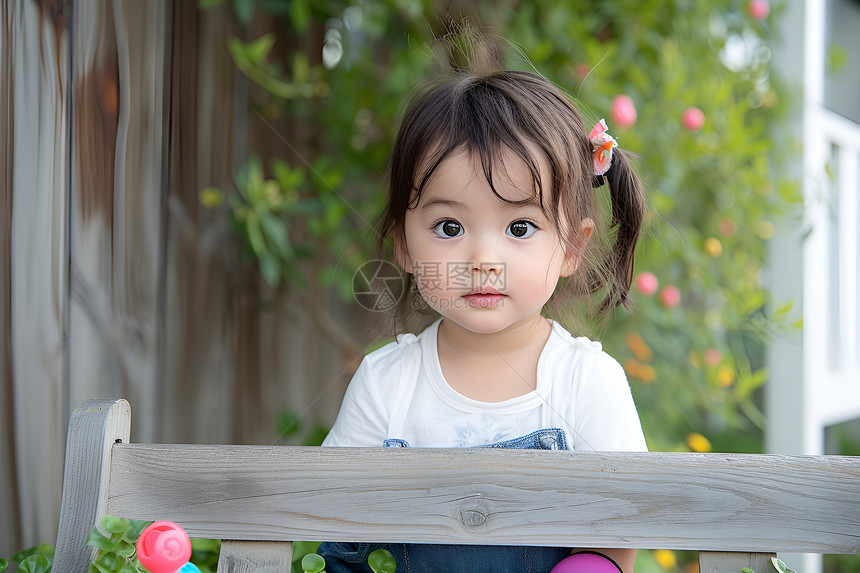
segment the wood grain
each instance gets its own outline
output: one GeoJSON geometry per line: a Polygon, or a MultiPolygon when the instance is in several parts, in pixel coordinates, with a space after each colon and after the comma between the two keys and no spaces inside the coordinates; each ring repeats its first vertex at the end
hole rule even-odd
{"type": "Polygon", "coordinates": [[[221,546],[218,565],[218,573],[284,573],[290,571],[292,560],[292,543],[287,542],[224,541],[221,546]]]}
{"type": "Polygon", "coordinates": [[[713,551],[854,553],[860,549],[860,462],[857,458],[723,454],[538,452],[473,449],[300,448],[294,447],[139,445],[116,445],[107,512],[137,519],[173,519],[181,522],[195,536],[252,540],[320,540],[560,545],[707,550],[713,551]]]}
{"type": "Polygon", "coordinates": [[[777,556],[773,553],[716,552],[709,552],[701,551],[699,555],[699,573],[740,573],[745,568],[751,569],[756,573],[770,573],[774,570],[771,565],[771,558],[777,556]]]}
{"type": "Polygon", "coordinates": [[[107,492],[111,469],[111,456],[114,444],[119,440],[127,443],[130,433],[130,404],[126,401],[88,400],[72,413],[66,451],[66,463],[60,520],[53,571],[77,571],[77,564],[89,562],[95,555],[95,550],[85,544],[90,531],[106,513],[107,492]]]}
{"type": "Polygon", "coordinates": [[[8,170],[2,173],[4,203],[12,210],[3,214],[9,225],[0,231],[9,245],[8,258],[0,253],[0,265],[7,269],[9,280],[2,283],[3,298],[8,298],[10,316],[2,318],[6,326],[0,326],[0,343],[7,348],[0,370],[0,384],[4,384],[1,432],[13,431],[4,438],[4,459],[12,452],[15,458],[0,475],[0,490],[15,492],[10,504],[18,505],[7,514],[4,494],[0,522],[0,531],[20,545],[10,547],[5,539],[0,539],[0,555],[41,543],[55,534],[60,497],[60,475],[62,471],[65,426],[68,413],[65,384],[65,367],[68,258],[67,184],[69,173],[69,59],[70,43],[67,14],[60,3],[14,1],[2,3],[3,78],[6,110],[14,119],[13,125],[2,124],[4,155],[8,170]],[[7,516],[19,516],[21,521],[7,528],[7,516]]]}

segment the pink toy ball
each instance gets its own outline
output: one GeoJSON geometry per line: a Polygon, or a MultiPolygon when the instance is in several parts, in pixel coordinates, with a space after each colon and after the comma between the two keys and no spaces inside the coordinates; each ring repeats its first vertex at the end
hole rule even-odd
{"type": "Polygon", "coordinates": [[[683,126],[690,131],[698,131],[704,126],[705,120],[705,116],[702,110],[696,107],[688,107],[682,114],[681,121],[683,126]]]}
{"type": "Polygon", "coordinates": [[[681,297],[680,289],[673,285],[665,286],[660,293],[660,303],[665,307],[670,309],[675,307],[680,303],[681,297]]]}
{"type": "Polygon", "coordinates": [[[564,559],[553,568],[550,573],[620,573],[620,569],[609,559],[601,555],[590,553],[579,553],[570,556],[564,559]]]}
{"type": "Polygon", "coordinates": [[[185,530],[175,523],[167,521],[158,521],[148,526],[139,537],[137,544],[137,555],[141,564],[152,573],[178,573],[188,563],[191,556],[191,542],[185,530]]]}
{"type": "Polygon", "coordinates": [[[651,296],[656,293],[659,285],[657,277],[652,273],[648,271],[643,271],[636,276],[634,283],[637,289],[646,296],[651,296]]]}
{"type": "Polygon", "coordinates": [[[751,0],[748,5],[748,12],[752,18],[759,20],[763,20],[767,18],[770,12],[770,5],[768,0],[751,0]]]}
{"type": "Polygon", "coordinates": [[[622,94],[616,96],[612,101],[610,110],[612,121],[612,126],[617,126],[623,128],[627,128],[633,126],[637,120],[637,114],[633,100],[629,95],[622,94]]]}

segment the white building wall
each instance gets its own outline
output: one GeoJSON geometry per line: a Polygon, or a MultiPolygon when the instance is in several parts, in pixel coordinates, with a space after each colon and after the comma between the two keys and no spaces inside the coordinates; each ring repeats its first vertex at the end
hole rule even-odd
{"type": "MultiPolygon", "coordinates": [[[[802,162],[786,162],[800,167],[789,175],[802,181],[804,202],[802,221],[787,221],[771,248],[771,284],[776,304],[794,299],[803,321],[803,330],[780,337],[773,345],[769,359],[771,378],[766,388],[767,433],[765,442],[768,452],[791,454],[823,454],[825,427],[860,417],[860,272],[860,200],[860,125],[825,108],[825,81],[827,44],[839,39],[826,36],[826,12],[828,0],[789,0],[781,21],[780,44],[774,47],[775,66],[795,94],[794,119],[787,135],[802,143],[802,162]]],[[[821,570],[821,556],[780,555],[798,573],[815,573],[821,570]]],[[[849,55],[855,66],[857,55],[849,55]]]]}

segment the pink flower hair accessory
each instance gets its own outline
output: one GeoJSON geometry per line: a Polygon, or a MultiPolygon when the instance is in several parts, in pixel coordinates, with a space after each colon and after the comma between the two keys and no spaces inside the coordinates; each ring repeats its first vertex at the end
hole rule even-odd
{"type": "Polygon", "coordinates": [[[594,127],[589,134],[589,140],[592,145],[594,173],[595,177],[601,178],[610,168],[614,148],[617,147],[617,142],[607,131],[608,128],[605,119],[601,119],[594,127]]]}

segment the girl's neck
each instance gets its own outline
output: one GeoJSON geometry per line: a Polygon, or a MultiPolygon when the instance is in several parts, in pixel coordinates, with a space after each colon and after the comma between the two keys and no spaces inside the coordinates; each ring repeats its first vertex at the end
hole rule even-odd
{"type": "Polygon", "coordinates": [[[498,402],[517,397],[535,390],[537,386],[537,367],[540,356],[551,332],[551,325],[539,315],[533,319],[513,326],[501,332],[489,334],[476,333],[463,328],[452,321],[443,319],[437,334],[438,355],[443,375],[449,386],[464,396],[484,402],[498,402]]]}
{"type": "Polygon", "coordinates": [[[474,358],[506,356],[520,354],[535,354],[539,355],[547,340],[552,329],[551,324],[539,314],[529,320],[513,325],[502,331],[494,333],[476,333],[465,328],[448,319],[442,319],[437,335],[437,345],[445,348],[445,352],[455,355],[474,358]]]}

